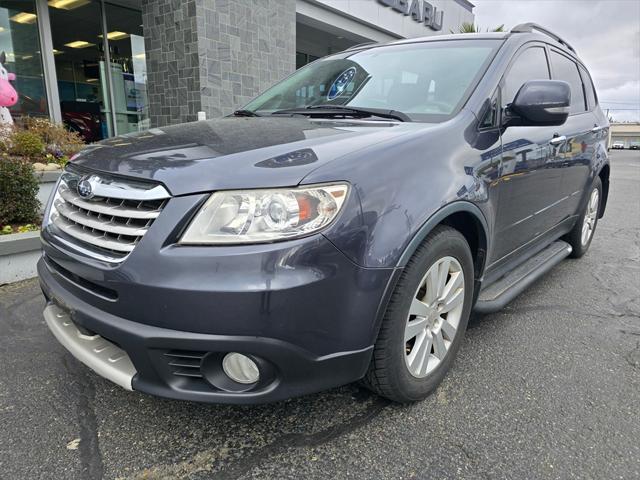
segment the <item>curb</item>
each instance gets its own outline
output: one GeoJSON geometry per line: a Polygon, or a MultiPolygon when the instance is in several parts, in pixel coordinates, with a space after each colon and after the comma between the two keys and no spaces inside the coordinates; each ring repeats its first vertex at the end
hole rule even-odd
{"type": "Polygon", "coordinates": [[[36,276],[36,265],[41,253],[40,234],[39,230],[32,232],[18,233],[0,236],[0,285],[19,281],[36,276]]]}

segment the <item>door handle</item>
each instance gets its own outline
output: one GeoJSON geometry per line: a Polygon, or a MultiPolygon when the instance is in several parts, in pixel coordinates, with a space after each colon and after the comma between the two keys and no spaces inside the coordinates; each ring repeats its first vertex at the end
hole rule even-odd
{"type": "Polygon", "coordinates": [[[563,136],[554,136],[549,142],[551,145],[556,146],[557,146],[563,143],[567,140],[566,136],[562,135],[563,136]]]}

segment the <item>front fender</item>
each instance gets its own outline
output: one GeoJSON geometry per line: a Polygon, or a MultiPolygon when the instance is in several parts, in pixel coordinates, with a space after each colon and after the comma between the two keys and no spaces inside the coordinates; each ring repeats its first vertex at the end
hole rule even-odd
{"type": "Polygon", "coordinates": [[[482,227],[487,244],[484,249],[488,250],[489,234],[488,224],[484,215],[480,209],[473,203],[466,201],[456,201],[445,206],[436,212],[423,224],[404,250],[397,263],[396,267],[404,267],[418,247],[435,227],[440,224],[446,219],[456,213],[464,212],[472,214],[482,227]]]}

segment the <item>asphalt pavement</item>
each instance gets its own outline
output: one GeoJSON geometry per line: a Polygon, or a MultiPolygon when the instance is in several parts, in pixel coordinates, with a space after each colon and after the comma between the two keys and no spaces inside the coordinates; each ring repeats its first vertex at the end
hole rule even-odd
{"type": "Polygon", "coordinates": [[[165,400],[121,389],[96,375],[74,359],[52,337],[42,319],[43,302],[36,280],[0,287],[0,479],[125,479],[222,478],[307,479],[554,478],[640,479],[640,152],[614,151],[612,155],[611,192],[606,214],[599,224],[590,250],[582,260],[565,260],[500,313],[473,317],[456,363],[440,387],[427,400],[411,406],[396,406],[354,385],[280,403],[247,407],[206,405],[165,400]]]}

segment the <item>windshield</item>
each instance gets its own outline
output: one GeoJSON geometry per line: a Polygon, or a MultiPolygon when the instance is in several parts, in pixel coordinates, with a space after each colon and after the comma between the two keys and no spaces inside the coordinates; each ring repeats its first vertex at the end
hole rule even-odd
{"type": "Polygon", "coordinates": [[[498,40],[449,40],[393,45],[372,48],[361,52],[345,52],[320,59],[302,68],[249,103],[244,109],[260,114],[269,114],[279,110],[300,109],[321,105],[343,106],[378,109],[393,110],[406,114],[411,120],[431,122],[443,121],[451,117],[462,105],[493,57],[493,53],[502,41],[498,40]]]}

